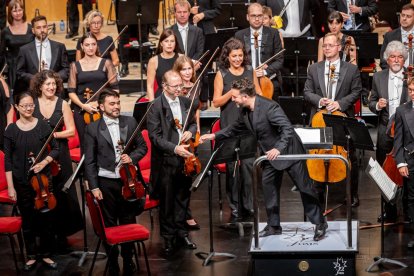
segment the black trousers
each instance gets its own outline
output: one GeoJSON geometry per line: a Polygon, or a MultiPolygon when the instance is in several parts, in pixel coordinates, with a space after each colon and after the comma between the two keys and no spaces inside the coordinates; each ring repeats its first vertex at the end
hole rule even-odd
{"type": "MultiPolygon", "coordinates": [[[[325,221],[321,210],[316,192],[313,188],[311,179],[309,177],[305,161],[301,161],[295,163],[286,169],[285,169],[296,186],[299,190],[301,196],[305,214],[312,224],[319,224],[325,221]]],[[[280,226],[280,189],[282,182],[284,170],[277,170],[268,162],[263,163],[262,183],[265,205],[268,218],[267,225],[274,226],[280,226]]]]}
{"type": "MultiPolygon", "coordinates": [[[[76,0],[69,0],[69,25],[70,33],[77,33],[78,31],[80,17],[79,19],[78,1],[76,0]]],[[[92,1],[90,0],[82,0],[82,5],[83,15],[83,19],[87,13],[92,10],[92,1]]]]}
{"type": "MultiPolygon", "coordinates": [[[[101,203],[105,226],[107,227],[127,224],[136,223],[134,206],[131,206],[130,202],[125,201],[122,195],[122,183],[120,179],[114,179],[102,177],[99,177],[99,187],[103,195],[103,199],[101,203]]],[[[121,254],[124,260],[130,261],[132,257],[133,244],[121,244],[121,254]]],[[[113,247],[109,261],[112,263],[117,263],[117,259],[119,254],[119,251],[117,247],[113,247]]],[[[108,255],[109,253],[110,245],[104,244],[108,255]]]]}
{"type": "Polygon", "coordinates": [[[406,190],[407,202],[407,212],[412,221],[413,219],[414,221],[414,167],[412,166],[410,167],[409,168],[409,176],[408,178],[404,178],[404,189],[406,190]]]}
{"type": "Polygon", "coordinates": [[[160,182],[160,210],[159,214],[160,228],[160,234],[164,239],[171,240],[177,237],[185,237],[188,235],[188,231],[186,227],[186,217],[190,196],[191,195],[190,188],[192,181],[190,177],[185,176],[182,172],[183,167],[181,166],[164,165],[163,170],[159,172],[161,175],[159,180],[160,182]]]}

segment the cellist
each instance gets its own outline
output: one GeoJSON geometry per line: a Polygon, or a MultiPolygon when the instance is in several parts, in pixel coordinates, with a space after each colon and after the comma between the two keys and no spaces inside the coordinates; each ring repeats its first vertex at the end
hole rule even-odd
{"type": "MultiPolygon", "coordinates": [[[[403,81],[404,77],[404,63],[408,56],[408,53],[403,43],[396,40],[388,43],[384,53],[384,58],[388,65],[388,69],[383,70],[375,73],[373,78],[371,94],[369,98],[369,107],[372,112],[378,115],[377,147],[376,152],[376,159],[381,166],[386,158],[386,154],[392,150],[393,144],[393,139],[386,133],[389,120],[395,113],[396,108],[407,101],[407,84],[403,81]]],[[[397,217],[397,211],[396,206],[386,203],[384,217],[386,221],[395,221],[397,217]]],[[[381,220],[381,216],[377,219],[381,220]]]]}
{"type": "MultiPolygon", "coordinates": [[[[134,118],[120,115],[120,100],[118,92],[114,90],[106,88],[100,94],[98,100],[99,108],[103,111],[103,116],[98,120],[88,125],[85,131],[85,170],[86,178],[88,179],[89,187],[96,199],[101,201],[101,207],[103,212],[104,222],[106,227],[127,224],[136,222],[135,217],[140,208],[141,201],[129,202],[125,200],[122,194],[122,182],[119,172],[119,167],[115,164],[120,160],[121,164],[128,163],[137,164],[140,159],[147,153],[147,146],[140,132],[135,140],[131,151],[122,155],[118,145],[119,141],[127,142],[138,125],[134,118]]],[[[131,275],[135,271],[136,265],[132,260],[132,245],[121,245],[121,254],[123,258],[123,263],[124,275],[131,275]]],[[[109,258],[109,275],[119,275],[118,254],[119,256],[118,248],[114,247],[109,258]]],[[[108,254],[110,247],[106,244],[104,244],[108,254]]]]}
{"type": "MultiPolygon", "coordinates": [[[[308,70],[308,74],[304,89],[304,95],[305,99],[311,106],[311,119],[318,110],[324,108],[331,112],[340,111],[344,113],[349,117],[354,117],[354,104],[360,97],[362,87],[361,82],[360,73],[357,66],[340,60],[341,41],[335,34],[329,33],[324,36],[322,46],[325,57],[325,61],[318,62],[310,66],[308,70]],[[337,80],[332,85],[332,98],[327,98],[327,86],[329,69],[331,65],[335,66],[335,73],[337,80]]],[[[352,149],[349,155],[352,163],[351,176],[351,180],[352,186],[351,190],[352,196],[352,206],[359,206],[358,187],[358,165],[355,153],[352,149]]]]}

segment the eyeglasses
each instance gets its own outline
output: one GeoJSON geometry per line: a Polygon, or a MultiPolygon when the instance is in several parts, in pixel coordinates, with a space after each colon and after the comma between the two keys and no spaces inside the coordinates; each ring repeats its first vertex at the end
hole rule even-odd
{"type": "Polygon", "coordinates": [[[174,85],[170,85],[166,83],[166,85],[172,89],[173,90],[181,90],[185,87],[184,86],[183,84],[176,85],[172,86],[174,85]]]}
{"type": "Polygon", "coordinates": [[[323,43],[322,48],[326,49],[327,48],[333,48],[337,46],[339,46],[339,44],[324,44],[323,43]]]}
{"type": "Polygon", "coordinates": [[[249,15],[249,17],[251,17],[253,19],[263,19],[264,15],[262,14],[260,15],[249,15]]]}
{"type": "Polygon", "coordinates": [[[35,106],[35,104],[26,104],[24,105],[19,105],[19,107],[25,110],[33,109],[35,106]]]}

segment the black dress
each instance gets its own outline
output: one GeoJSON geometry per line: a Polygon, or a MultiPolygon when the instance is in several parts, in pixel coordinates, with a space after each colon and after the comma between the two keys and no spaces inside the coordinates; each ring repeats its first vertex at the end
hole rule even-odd
{"type": "MultiPolygon", "coordinates": [[[[114,50],[115,49],[115,45],[111,43],[113,43],[113,38],[110,36],[106,36],[106,37],[100,40],[97,40],[97,44],[99,52],[102,55],[105,50],[107,49],[109,50],[104,54],[106,55],[100,57],[107,59],[108,59],[112,61],[111,58],[110,52],[114,50]],[[108,48],[111,44],[111,47],[108,49],[108,48]]],[[[78,40],[76,48],[77,50],[81,50],[80,40],[78,40]]]]}
{"type": "Polygon", "coordinates": [[[10,98],[5,96],[5,90],[3,85],[1,81],[0,84],[0,106],[1,110],[0,115],[0,150],[3,150],[4,138],[4,131],[7,124],[7,114],[10,110],[11,107],[10,98]]]}
{"type": "MultiPolygon", "coordinates": [[[[70,156],[68,144],[68,140],[66,139],[56,139],[59,146],[59,154],[58,161],[60,166],[60,170],[58,175],[52,177],[52,181],[56,198],[58,203],[55,210],[56,216],[56,224],[55,231],[59,238],[71,235],[83,229],[83,220],[77,196],[77,192],[76,185],[72,185],[67,193],[62,192],[62,188],[66,182],[71,176],[73,172],[72,167],[72,162],[70,156]]],[[[38,99],[34,99],[36,104],[33,116],[48,123],[48,124],[53,130],[63,114],[62,107],[63,100],[58,97],[53,114],[49,119],[44,117],[41,113],[38,99]]],[[[62,126],[56,131],[62,131],[63,123],[62,126]]]]}
{"type": "Polygon", "coordinates": [[[20,47],[24,45],[33,41],[34,40],[34,36],[32,32],[32,27],[29,23],[26,34],[20,35],[16,35],[11,32],[8,26],[1,32],[0,47],[0,56],[5,56],[8,66],[8,81],[9,87],[13,90],[15,85],[16,79],[17,58],[19,51],[20,47]]]}
{"type": "MultiPolygon", "coordinates": [[[[33,129],[26,131],[22,130],[14,123],[9,125],[5,132],[4,136],[5,172],[12,172],[14,185],[17,195],[17,203],[22,219],[22,226],[25,242],[27,254],[29,258],[34,258],[37,253],[47,257],[52,250],[53,238],[54,210],[45,213],[41,213],[34,208],[35,191],[29,183],[28,172],[31,166],[28,157],[31,152],[37,155],[46,141],[51,132],[51,128],[43,120],[39,120],[33,129]],[[40,236],[40,247],[36,248],[36,236],[40,236]]],[[[59,149],[56,143],[52,139],[52,149],[49,154],[45,153],[41,160],[48,155],[54,159],[57,158],[59,149]]],[[[49,176],[47,165],[41,172],[49,176]]],[[[52,192],[54,188],[49,186],[52,192]]]]}
{"type": "Polygon", "coordinates": [[[156,71],[156,82],[157,80],[158,87],[154,95],[154,99],[160,96],[163,90],[162,85],[162,78],[165,73],[167,71],[172,69],[175,62],[178,57],[178,53],[175,53],[173,57],[168,59],[164,59],[160,54],[157,55],[158,61],[158,65],[156,71]]]}

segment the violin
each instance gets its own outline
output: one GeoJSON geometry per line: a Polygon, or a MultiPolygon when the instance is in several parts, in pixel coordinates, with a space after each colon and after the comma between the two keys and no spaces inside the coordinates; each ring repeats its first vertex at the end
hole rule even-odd
{"type": "MultiPolygon", "coordinates": [[[[334,159],[330,160],[314,160],[310,159],[306,161],[309,173],[310,178],[314,180],[319,182],[332,183],[340,182],[346,178],[346,166],[342,161],[334,159]]],[[[345,114],[339,111],[336,111],[332,113],[326,109],[322,109],[315,114],[312,119],[312,127],[326,127],[323,117],[324,113],[340,116],[346,116],[345,114]]],[[[311,154],[337,154],[341,155],[345,158],[347,158],[347,152],[342,146],[338,146],[334,145],[332,149],[326,150],[316,149],[308,151],[311,154]]],[[[328,85],[327,90],[328,98],[331,99],[332,91],[333,84],[335,80],[335,69],[336,69],[334,65],[330,65],[330,73],[328,77],[328,85]]]]}
{"type": "Polygon", "coordinates": [[[348,55],[350,59],[351,43],[352,40],[350,36],[349,35],[346,39],[345,44],[343,50],[343,52],[342,61],[346,62],[348,55]]]}
{"type": "Polygon", "coordinates": [[[413,65],[413,54],[412,50],[413,52],[412,46],[413,42],[413,38],[414,38],[412,34],[409,34],[408,39],[408,49],[409,61],[408,65],[411,66],[413,65]]]}

